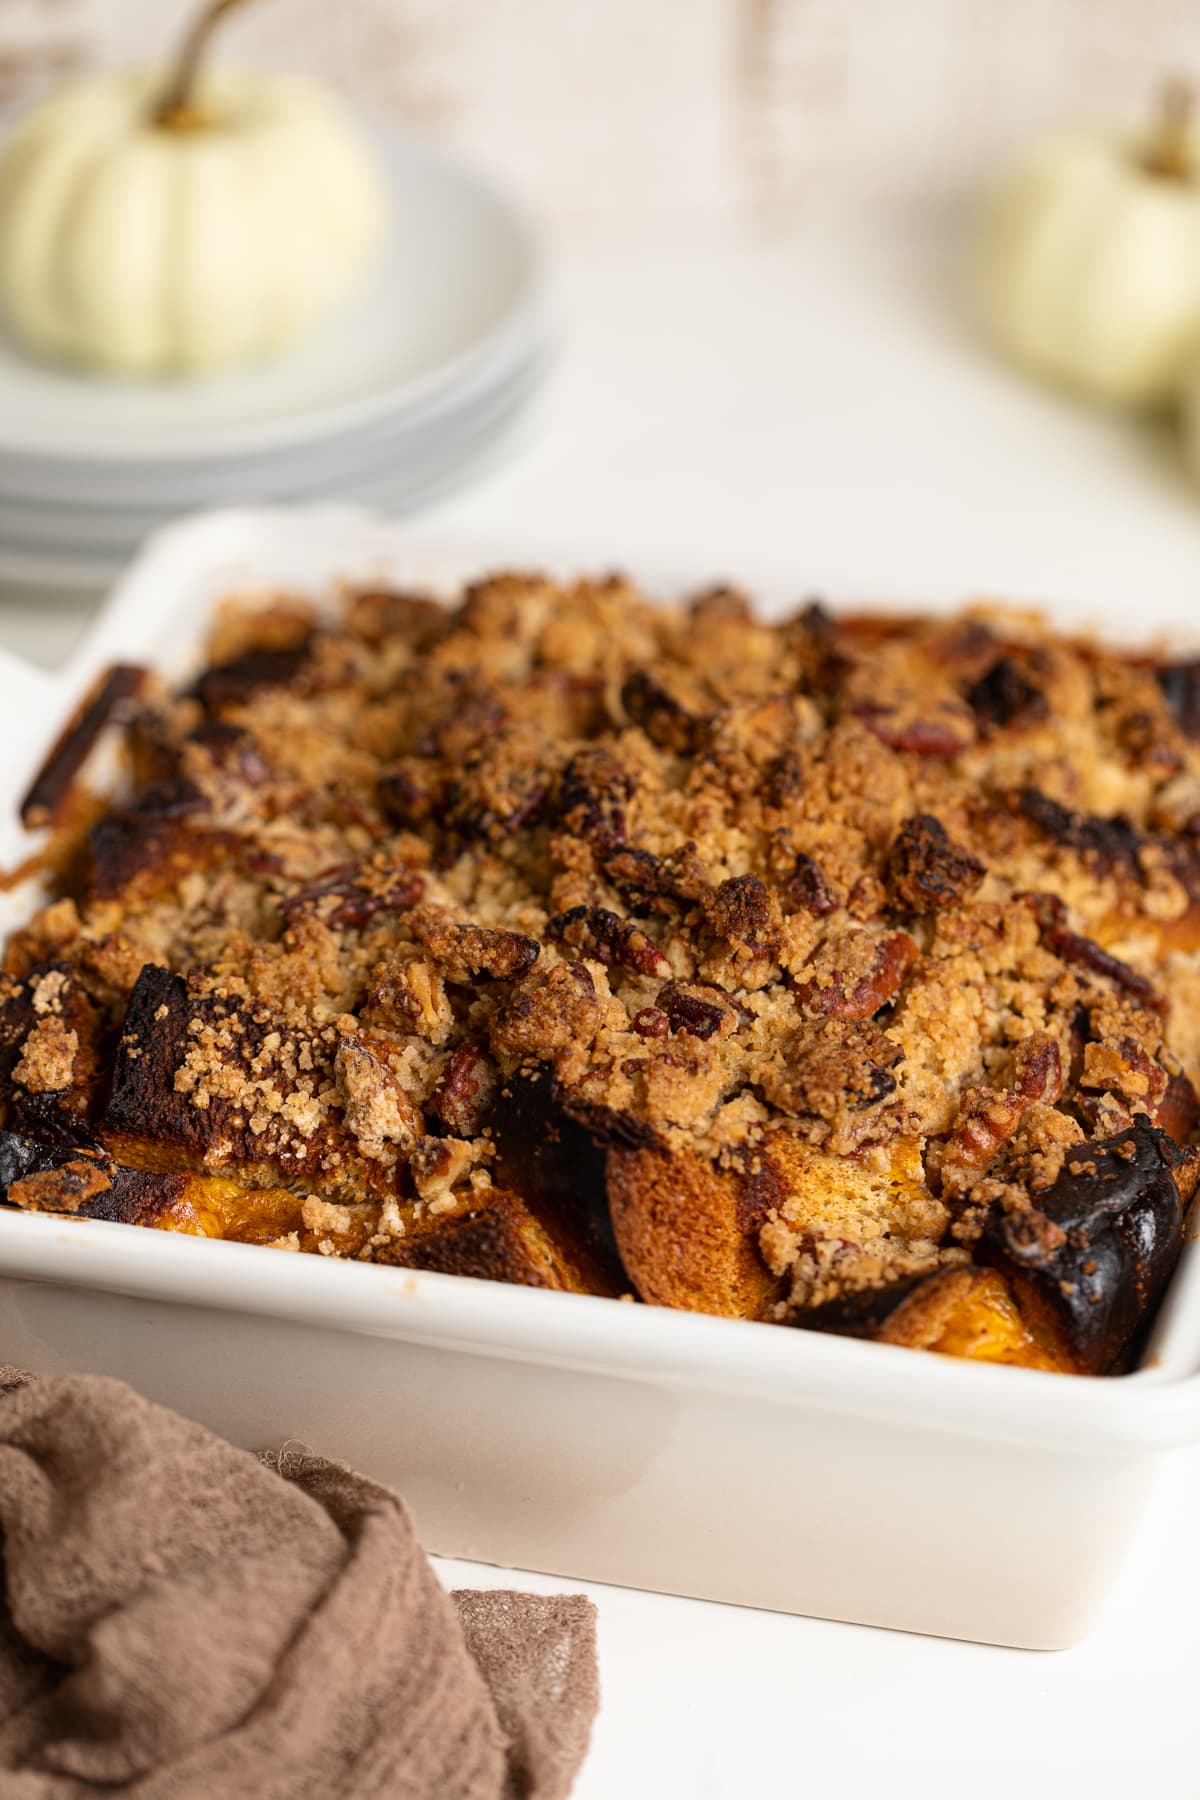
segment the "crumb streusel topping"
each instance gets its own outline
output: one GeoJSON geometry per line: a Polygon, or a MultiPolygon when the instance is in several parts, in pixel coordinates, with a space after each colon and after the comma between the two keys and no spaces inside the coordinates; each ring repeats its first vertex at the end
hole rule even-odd
{"type": "MultiPolygon", "coordinates": [[[[0,1087],[9,1134],[83,1154],[82,1189],[121,1170],[215,1178],[207,1197],[138,1202],[142,1219],[333,1254],[401,1261],[454,1226],[486,1264],[515,1215],[540,1261],[518,1278],[788,1320],[979,1260],[998,1219],[1051,1222],[1038,1200],[1077,1170],[1081,1152],[1155,1124],[1180,1154],[1193,1136],[1200,1065],[1200,671],[1067,642],[1024,616],[982,612],[950,619],[832,618],[815,605],[768,625],[730,588],[660,608],[620,578],[565,586],[507,573],[474,585],[452,609],[406,593],[355,593],[335,624],[286,599],[263,611],[223,610],[203,675],[180,691],[148,680],[124,721],[130,788],[96,820],[54,899],[8,944],[0,1021],[0,1087]]],[[[33,1164],[8,1190],[18,1204],[56,1203],[33,1164]]]]}

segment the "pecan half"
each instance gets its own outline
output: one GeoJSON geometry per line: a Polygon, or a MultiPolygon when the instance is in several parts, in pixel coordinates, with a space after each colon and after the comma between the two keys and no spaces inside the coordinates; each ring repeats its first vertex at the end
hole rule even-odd
{"type": "Polygon", "coordinates": [[[670,981],[658,993],[656,1006],[667,1019],[670,1032],[684,1032],[705,1040],[720,1032],[726,1035],[738,1026],[738,1014],[732,1003],[716,984],[698,984],[670,981]]]}
{"type": "Polygon", "coordinates": [[[894,1000],[919,957],[918,946],[908,933],[900,931],[877,936],[866,930],[852,930],[827,941],[808,966],[816,971],[812,978],[796,985],[797,998],[816,1014],[848,1019],[868,1019],[894,1000]]]}

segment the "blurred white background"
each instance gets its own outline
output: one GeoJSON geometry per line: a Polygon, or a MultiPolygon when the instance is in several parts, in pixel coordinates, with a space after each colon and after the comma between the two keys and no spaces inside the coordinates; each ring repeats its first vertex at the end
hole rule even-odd
{"type": "MultiPolygon", "coordinates": [[[[1034,132],[1063,119],[1138,119],[1165,72],[1200,70],[1198,8],[1187,0],[317,0],[259,0],[225,28],[228,53],[319,71],[363,104],[393,118],[436,129],[438,136],[484,160],[558,224],[733,223],[785,230],[800,200],[813,194],[940,197],[968,194],[1034,132]]],[[[42,93],[73,67],[159,56],[171,46],[191,10],[187,0],[0,0],[0,102],[42,93]]]]}

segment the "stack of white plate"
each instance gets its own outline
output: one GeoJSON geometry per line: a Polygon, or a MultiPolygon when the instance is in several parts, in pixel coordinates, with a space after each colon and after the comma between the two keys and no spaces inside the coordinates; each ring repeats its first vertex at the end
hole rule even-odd
{"type": "Polygon", "coordinates": [[[550,317],[538,244],[524,221],[499,194],[458,164],[397,134],[373,134],[390,182],[395,212],[388,250],[367,292],[320,337],[273,363],[193,383],[134,384],[43,367],[0,339],[0,580],[66,589],[107,583],[148,530],[180,512],[220,504],[271,501],[351,500],[403,514],[448,492],[497,456],[542,377],[550,353],[550,317]]]}

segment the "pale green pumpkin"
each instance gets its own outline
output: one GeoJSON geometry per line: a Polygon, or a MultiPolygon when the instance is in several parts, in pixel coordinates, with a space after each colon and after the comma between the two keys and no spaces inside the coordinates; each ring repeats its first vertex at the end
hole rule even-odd
{"type": "Polygon", "coordinates": [[[58,94],[21,124],[0,157],[0,305],[12,334],[39,355],[109,371],[141,375],[193,373],[281,351],[322,324],[360,284],[384,234],[385,195],[371,153],[337,99],[316,82],[227,70],[194,81],[183,99],[159,76],[126,72],[94,76],[58,94]],[[162,94],[175,95],[164,113],[162,94]]]}
{"type": "Polygon", "coordinates": [[[1162,406],[1175,398],[1183,373],[1200,348],[1200,160],[1184,106],[1176,95],[1155,138],[1140,146],[1111,133],[1078,131],[1043,143],[1001,191],[987,219],[981,249],[982,298],[995,333],[1006,349],[1034,372],[1105,403],[1136,408],[1162,406]]]}

